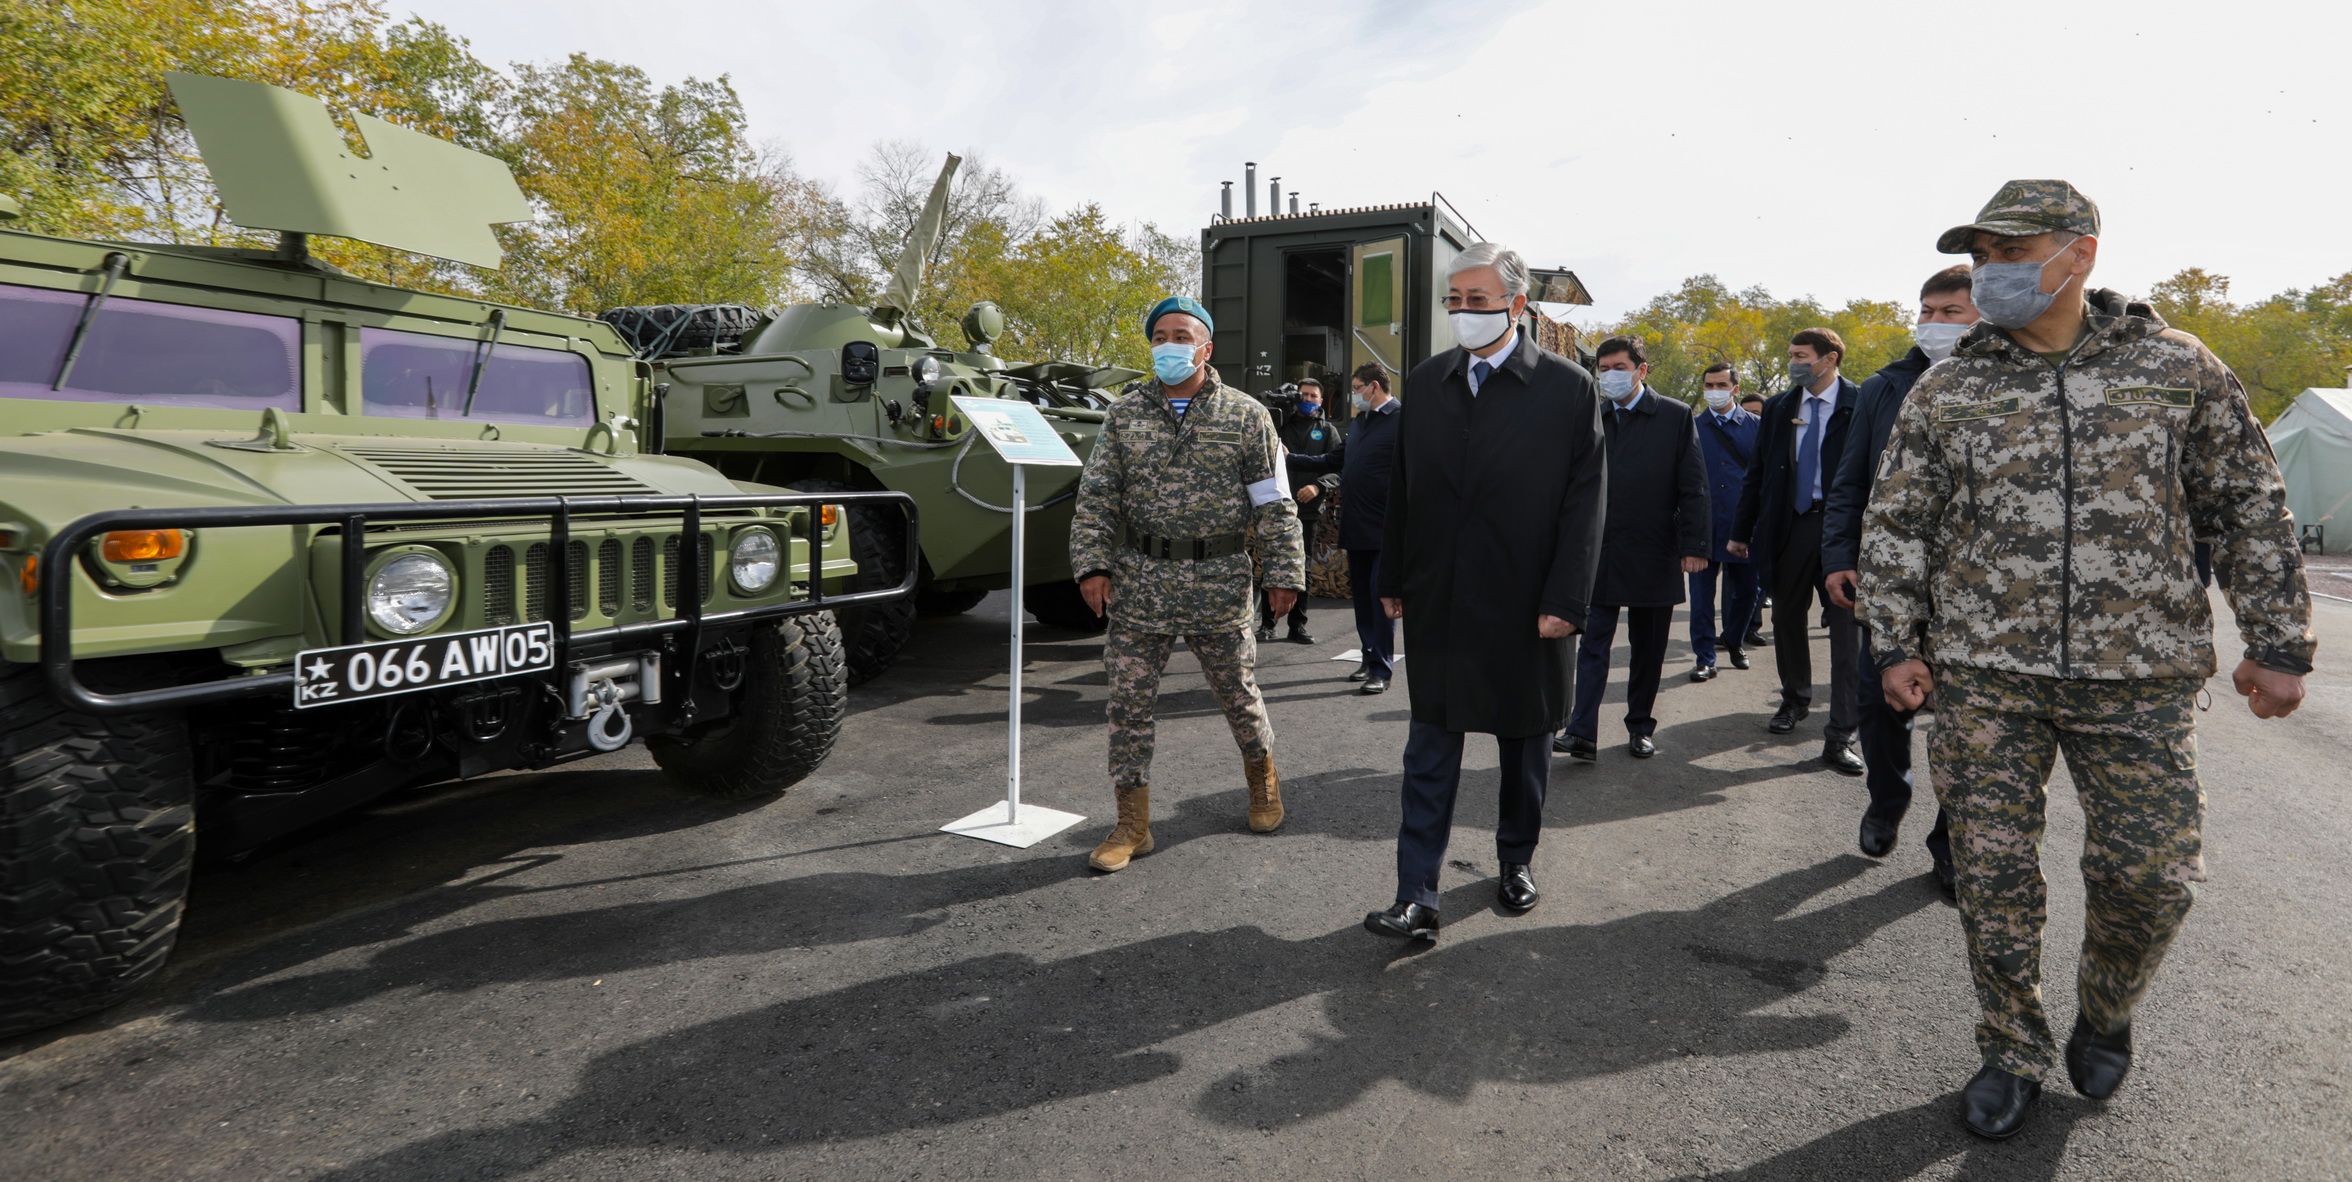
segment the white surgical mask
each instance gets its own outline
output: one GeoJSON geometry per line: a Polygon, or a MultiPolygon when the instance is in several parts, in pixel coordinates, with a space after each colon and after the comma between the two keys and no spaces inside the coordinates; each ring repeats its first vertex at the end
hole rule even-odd
{"type": "Polygon", "coordinates": [[[1942,360],[1950,356],[1959,340],[1972,326],[1947,322],[1916,324],[1914,331],[1915,343],[1932,362],[1942,360]]]}
{"type": "Polygon", "coordinates": [[[1730,390],[1703,389],[1702,394],[1707,405],[1710,409],[1719,413],[1728,408],[1733,400],[1733,394],[1730,390]]]}
{"type": "Polygon", "coordinates": [[[1626,370],[1606,370],[1597,377],[1598,388],[1604,396],[1615,402],[1622,402],[1631,397],[1638,388],[1634,372],[1626,370]]]}
{"type": "Polygon", "coordinates": [[[1486,347],[1501,339],[1510,326],[1510,311],[1505,308],[1482,311],[1462,310],[1449,312],[1449,321],[1456,340],[1465,349],[1474,350],[1486,347]]]}

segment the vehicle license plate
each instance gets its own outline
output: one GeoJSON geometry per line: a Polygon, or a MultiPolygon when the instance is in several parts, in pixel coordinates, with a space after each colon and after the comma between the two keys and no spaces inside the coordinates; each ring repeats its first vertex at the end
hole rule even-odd
{"type": "Polygon", "coordinates": [[[555,660],[553,624],[538,622],[480,630],[303,651],[298,657],[294,701],[298,709],[394,695],[551,669],[555,660]]]}

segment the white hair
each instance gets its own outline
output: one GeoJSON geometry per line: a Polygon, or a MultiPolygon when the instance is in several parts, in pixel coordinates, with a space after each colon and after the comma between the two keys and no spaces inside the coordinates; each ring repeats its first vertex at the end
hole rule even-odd
{"type": "Polygon", "coordinates": [[[1482,242],[1471,245],[1456,256],[1447,269],[1449,285],[1453,277],[1467,270],[1483,267],[1493,268],[1501,279],[1504,297],[1529,294],[1530,288],[1530,272],[1522,256],[1512,249],[1490,242],[1482,242]]]}

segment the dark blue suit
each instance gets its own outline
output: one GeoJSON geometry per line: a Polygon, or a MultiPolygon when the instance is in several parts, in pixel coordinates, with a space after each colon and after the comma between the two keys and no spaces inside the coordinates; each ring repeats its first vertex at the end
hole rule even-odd
{"type": "Polygon", "coordinates": [[[1698,666],[1715,666],[1718,640],[1717,593],[1719,577],[1725,592],[1721,605],[1722,634],[1730,639],[1721,647],[1738,650],[1754,621],[1760,580],[1754,562],[1731,555],[1725,546],[1732,538],[1747,469],[1754,460],[1761,419],[1734,405],[1722,416],[1704,408],[1696,414],[1697,432],[1706,474],[1712,519],[1710,563],[1705,570],[1688,575],[1691,644],[1698,666]]]}
{"type": "Polygon", "coordinates": [[[1825,735],[1833,745],[1851,739],[1858,725],[1857,687],[1854,676],[1860,650],[1852,611],[1831,605],[1822,586],[1823,509],[1860,400],[1858,384],[1838,376],[1835,408],[1818,432],[1818,477],[1822,496],[1816,499],[1810,486],[1800,488],[1798,458],[1807,392],[1794,386],[1767,401],[1759,428],[1757,458],[1748,470],[1733,539],[1745,541],[1774,599],[1772,616],[1776,659],[1784,700],[1809,704],[1812,700],[1812,659],[1809,633],[1811,607],[1816,598],[1823,604],[1831,643],[1831,709],[1825,735]]]}
{"type": "MultiPolygon", "coordinates": [[[[1826,501],[1822,554],[1824,572],[1857,570],[1865,512],[1881,455],[1909,390],[1930,364],[1924,352],[1916,348],[1884,367],[1861,385],[1854,419],[1826,501]]],[[[1893,710],[1884,700],[1879,672],[1872,661],[1867,628],[1859,628],[1857,697],[1859,710],[1858,742],[1866,765],[1871,814],[1899,821],[1908,809],[1913,793],[1912,757],[1914,712],[1893,710]]],[[[1938,862],[1950,863],[1948,816],[1941,808],[1924,844],[1938,862]]]]}

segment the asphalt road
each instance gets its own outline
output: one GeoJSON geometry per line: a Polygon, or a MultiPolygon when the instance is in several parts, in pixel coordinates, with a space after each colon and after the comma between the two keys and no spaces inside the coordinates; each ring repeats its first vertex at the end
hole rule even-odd
{"type": "MultiPolygon", "coordinates": [[[[863,693],[831,763],[781,802],[728,810],[674,795],[637,751],[547,774],[507,776],[399,800],[250,862],[201,874],[175,966],[131,1005],[0,1049],[0,1177],[15,1179],[1466,1177],[1833,1179],[2352,1178],[2352,773],[2352,682],[2326,654],[2352,649],[2352,602],[2321,602],[2322,671],[2295,719],[2257,724],[2219,680],[2202,731],[2211,880],[2135,1026],[2140,1058],[2121,1096],[2098,1108],[2058,1084],[2025,1134],[2000,1146],[1973,1141],[1956,1124],[1956,1090],[1976,1066],[1958,920],[1926,878],[1923,808],[1883,864],[1853,850],[1862,786],[1815,766],[1820,715],[1787,739],[1767,735],[1769,664],[1692,686],[1670,665],[1658,760],[1632,762],[1609,709],[1598,766],[1557,765],[1537,868],[1544,903],[1516,920],[1493,910],[1493,747],[1472,741],[1439,946],[1408,957],[1358,926],[1389,899],[1405,695],[1352,696],[1339,605],[1317,603],[1319,647],[1269,646],[1260,673],[1275,717],[1291,821],[1274,837],[1247,833],[1238,757],[1189,656],[1178,654],[1165,688],[1156,786],[1158,851],[1117,876],[1092,876],[1081,860],[1109,824],[1098,643],[1032,630],[1025,756],[1028,799],[1091,814],[1079,827],[1023,851],[933,832],[1001,791],[1004,596],[968,616],[924,621],[907,662],[863,693]]],[[[2064,1030],[2081,924],[2080,813],[2063,773],[2051,792],[2049,995],[2064,1030]]]]}

